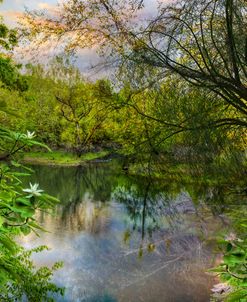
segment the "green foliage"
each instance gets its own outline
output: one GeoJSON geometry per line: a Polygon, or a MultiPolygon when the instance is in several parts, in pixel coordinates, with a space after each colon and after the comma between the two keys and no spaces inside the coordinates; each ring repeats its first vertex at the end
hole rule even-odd
{"type": "Polygon", "coordinates": [[[20,66],[16,65],[11,58],[6,52],[12,50],[16,46],[18,42],[17,37],[17,31],[9,29],[6,25],[2,23],[0,18],[0,81],[1,87],[6,87],[10,89],[16,89],[20,91],[23,91],[27,90],[28,86],[26,78],[19,73],[20,66]]]}
{"type": "Polygon", "coordinates": [[[198,160],[213,161],[216,156],[220,156],[223,149],[230,145],[243,146],[245,136],[242,128],[231,126],[227,124],[215,127],[216,120],[234,117],[234,112],[226,110],[225,104],[212,94],[205,93],[202,89],[198,89],[184,83],[175,76],[169,76],[166,80],[144,89],[137,89],[138,85],[142,83],[141,74],[135,74],[134,84],[131,80],[123,86],[118,92],[114,91],[112,85],[106,80],[99,80],[94,83],[86,81],[80,74],[78,70],[70,64],[58,58],[46,70],[40,65],[34,66],[30,65],[26,66],[26,72],[30,88],[21,95],[11,94],[5,89],[0,90],[0,94],[7,102],[2,104],[5,111],[14,112],[17,107],[19,117],[2,115],[2,120],[6,127],[12,128],[17,132],[24,132],[28,129],[33,129],[42,142],[56,149],[65,149],[73,152],[80,156],[84,153],[102,147],[113,147],[122,148],[123,153],[146,160],[151,154],[154,161],[166,153],[174,154],[181,160],[193,161],[198,160]]]}
{"type": "Polygon", "coordinates": [[[16,132],[9,130],[10,129],[0,127],[0,134],[1,150],[3,153],[2,158],[6,159],[12,156],[18,152],[27,148],[29,148],[33,146],[37,146],[45,148],[47,148],[49,152],[49,150],[51,150],[42,143],[39,142],[34,139],[35,135],[34,132],[31,132],[27,131],[27,134],[16,132]]]}
{"type": "Polygon", "coordinates": [[[219,246],[221,249],[221,251],[224,255],[222,262],[219,266],[211,270],[213,272],[219,274],[222,280],[226,282],[233,287],[229,294],[225,296],[225,301],[246,301],[247,297],[247,219],[242,215],[246,211],[245,207],[241,207],[237,210],[233,210],[229,213],[234,227],[235,233],[231,233],[227,236],[219,240],[219,246]]]}
{"type": "Polygon", "coordinates": [[[79,157],[75,154],[74,153],[58,151],[46,152],[42,152],[38,151],[40,152],[28,152],[24,154],[23,162],[28,163],[38,164],[55,165],[61,165],[68,166],[73,165],[79,165],[88,161],[99,159],[104,157],[108,155],[109,153],[108,151],[90,152],[85,153],[81,156],[79,157]]]}
{"type": "MultiPolygon", "coordinates": [[[[9,108],[5,98],[0,100],[0,200],[0,300],[5,302],[29,300],[30,301],[53,301],[54,294],[58,295],[63,294],[63,289],[59,288],[51,282],[54,271],[61,267],[61,263],[56,263],[51,269],[47,267],[43,267],[36,269],[31,259],[32,252],[42,252],[46,247],[42,247],[29,251],[24,250],[20,245],[16,243],[16,236],[27,235],[32,231],[37,233],[37,230],[42,230],[35,220],[34,216],[37,211],[51,211],[58,202],[58,200],[46,194],[38,188],[38,184],[30,184],[30,188],[24,188],[22,182],[22,178],[28,174],[19,171],[24,168],[19,164],[12,161],[6,162],[5,160],[13,159],[14,155],[22,150],[33,147],[47,147],[42,143],[36,141],[34,133],[29,131],[25,134],[11,130],[3,123],[11,111],[12,115],[11,118],[17,120],[17,116],[9,108]]],[[[10,100],[21,92],[27,90],[27,83],[26,78],[19,73],[19,68],[6,53],[14,47],[17,43],[16,32],[8,29],[2,22],[0,25],[0,45],[3,49],[4,53],[0,54],[0,92],[8,95],[10,100]]]]}
{"type": "Polygon", "coordinates": [[[28,87],[28,83],[26,77],[21,75],[20,74],[18,68],[10,58],[4,56],[4,55],[0,56],[0,74],[1,88],[5,87],[11,89],[15,89],[21,91],[26,91],[28,87]]]}
{"type": "MultiPolygon", "coordinates": [[[[97,3],[85,1],[87,8],[80,14],[75,14],[81,7],[81,1],[68,1],[68,5],[62,6],[66,14],[60,14],[64,27],[59,26],[59,13],[55,20],[37,12],[29,13],[25,22],[29,24],[28,33],[39,38],[65,35],[65,40],[70,50],[76,46],[88,47],[88,43],[100,45],[104,49],[110,46],[112,52],[125,59],[121,67],[121,77],[126,82],[120,83],[114,91],[112,83],[104,79],[93,82],[87,81],[67,58],[56,58],[46,67],[28,64],[23,68],[24,75],[19,74],[20,67],[6,53],[16,45],[16,32],[8,29],[4,24],[0,23],[0,45],[4,52],[0,56],[0,159],[9,159],[20,151],[29,152],[32,146],[38,151],[25,156],[30,160],[35,159],[37,163],[76,164],[102,156],[107,153],[87,153],[107,147],[120,148],[127,159],[124,168],[130,172],[172,179],[178,174],[186,174],[185,181],[193,183],[193,176],[197,176],[200,181],[211,182],[212,170],[217,177],[213,181],[233,183],[237,165],[239,174],[246,173],[246,119],[246,74],[244,60],[246,41],[238,36],[243,31],[245,22],[242,17],[246,7],[243,1],[204,1],[206,6],[202,9],[202,1],[195,0],[180,9],[170,8],[159,11],[160,17],[141,35],[128,35],[130,15],[140,9],[134,5],[124,11],[126,1],[114,2],[110,15],[102,0],[97,3]],[[225,10],[230,2],[241,4],[242,9],[235,11],[233,21],[234,37],[223,25],[225,10]],[[227,41],[235,42],[235,48],[222,48],[222,40],[210,31],[210,21],[216,33],[223,33],[227,41]],[[39,152],[44,145],[69,151],[66,156],[60,151],[47,153],[39,152]],[[181,165],[177,167],[167,175],[167,165],[169,161],[181,165]],[[34,140],[34,134],[26,131],[31,129],[40,138],[41,142],[34,140]],[[92,29],[90,18],[96,18],[96,28],[92,29]],[[184,169],[182,164],[190,162],[190,169],[184,169]],[[198,9],[191,16],[193,2],[198,9]],[[216,4],[217,14],[209,10],[216,4]],[[70,32],[75,30],[77,34],[72,37],[70,32]],[[169,43],[163,43],[166,38],[171,39],[169,43]],[[171,45],[167,51],[161,47],[171,45]],[[162,24],[169,19],[169,26],[162,24]],[[128,160],[132,166],[132,171],[128,167],[128,160]],[[18,114],[13,114],[18,107],[18,114]]],[[[4,299],[21,298],[24,293],[32,302],[48,298],[47,292],[62,292],[49,282],[53,272],[45,268],[36,271],[29,259],[29,255],[13,242],[14,234],[26,234],[39,228],[33,217],[37,209],[45,210],[53,205],[53,199],[41,192],[35,184],[23,190],[19,174],[8,165],[1,165],[0,222],[2,256],[0,270],[4,299]],[[33,286],[28,288],[23,280],[27,280],[33,286]],[[22,278],[18,277],[17,272],[23,272],[22,278]]],[[[236,288],[227,299],[246,299],[246,236],[246,222],[238,219],[241,230],[237,229],[238,236],[232,240],[220,240],[224,257],[222,265],[216,269],[224,280],[236,288]]],[[[140,223],[142,201],[135,199],[129,201],[129,209],[136,218],[135,224],[140,223]]],[[[201,187],[193,194],[198,198],[201,187]]],[[[132,234],[126,233],[126,241],[132,234]]]]}
{"type": "MultiPolygon", "coordinates": [[[[3,23],[1,22],[0,25],[0,47],[5,50],[12,50],[14,46],[16,46],[18,42],[17,35],[17,34],[16,30],[10,29],[3,23]]],[[[0,21],[2,21],[2,19],[0,19],[0,21]]],[[[1,0],[0,4],[2,2],[1,0]]]]}
{"type": "Polygon", "coordinates": [[[17,31],[13,29],[9,29],[2,21],[2,17],[0,15],[0,88],[5,87],[9,89],[15,89],[19,91],[23,91],[27,90],[28,86],[27,81],[25,77],[19,73],[19,69],[21,66],[14,63],[14,62],[11,58],[9,51],[13,50],[16,45],[18,44],[17,31]]]}
{"type": "MultiPolygon", "coordinates": [[[[43,190],[38,189],[38,184],[30,184],[30,188],[23,188],[21,178],[27,175],[27,173],[20,172],[20,165],[13,162],[10,164],[1,163],[0,168],[0,265],[0,298],[4,301],[18,301],[25,297],[30,301],[53,301],[50,297],[51,294],[58,293],[62,294],[63,290],[51,283],[51,278],[54,270],[60,267],[60,264],[55,264],[52,269],[44,267],[36,270],[30,258],[32,252],[40,252],[45,248],[39,248],[32,251],[26,251],[13,241],[16,235],[27,235],[32,231],[36,232],[43,229],[36,223],[34,216],[37,211],[47,211],[52,208],[57,204],[58,200],[44,193],[43,190]]],[[[8,139],[11,132],[6,130],[1,132],[1,139],[8,139]]],[[[20,138],[22,142],[28,138],[24,135],[19,135],[16,139],[20,138]]],[[[30,147],[37,143],[31,139],[27,142],[30,147]]]]}
{"type": "Polygon", "coordinates": [[[6,90],[2,90],[2,95],[8,99],[8,110],[14,111],[17,107],[21,109],[17,113],[22,118],[13,117],[4,117],[6,126],[11,127],[17,131],[26,131],[26,129],[34,129],[38,137],[45,143],[56,148],[65,148],[80,155],[84,152],[94,148],[95,145],[102,144],[112,139],[112,131],[110,131],[114,126],[112,120],[115,109],[110,105],[116,96],[109,82],[105,80],[101,80],[93,83],[84,80],[77,69],[65,62],[61,63],[57,58],[55,62],[51,62],[50,68],[46,70],[41,66],[26,66],[26,71],[29,85],[29,89],[20,96],[10,96],[6,90]],[[47,117],[45,119],[41,118],[43,116],[47,117]]]}
{"type": "Polygon", "coordinates": [[[21,301],[24,297],[29,301],[39,302],[40,301],[55,301],[51,294],[59,295],[63,295],[64,289],[58,287],[50,281],[54,272],[62,266],[62,263],[58,263],[54,264],[52,268],[43,267],[36,269],[32,261],[30,260],[33,253],[38,253],[47,250],[47,247],[41,245],[40,247],[27,251],[20,247],[15,255],[9,255],[6,257],[11,266],[8,267],[9,275],[2,274],[2,276],[6,278],[7,284],[2,283],[1,288],[0,299],[7,302],[16,301],[21,301]],[[13,275],[16,276],[14,280],[10,279],[13,275]]]}

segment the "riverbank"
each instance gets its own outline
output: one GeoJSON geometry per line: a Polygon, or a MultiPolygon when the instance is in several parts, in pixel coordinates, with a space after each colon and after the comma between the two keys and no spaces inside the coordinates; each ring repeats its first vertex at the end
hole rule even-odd
{"type": "Polygon", "coordinates": [[[101,150],[103,151],[93,152],[88,152],[84,154],[83,154],[79,157],[75,154],[70,152],[60,151],[50,151],[42,152],[40,151],[24,153],[22,158],[21,161],[23,164],[46,165],[51,166],[51,165],[62,166],[79,166],[87,162],[98,160],[102,160],[107,157],[111,154],[111,151],[105,150],[101,150]]]}

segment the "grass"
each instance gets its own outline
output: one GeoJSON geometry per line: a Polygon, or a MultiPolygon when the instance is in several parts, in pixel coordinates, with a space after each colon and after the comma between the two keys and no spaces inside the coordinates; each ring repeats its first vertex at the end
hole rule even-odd
{"type": "Polygon", "coordinates": [[[25,163],[37,164],[50,165],[76,166],[84,163],[90,161],[102,158],[106,156],[111,152],[108,151],[90,152],[83,154],[79,159],[79,157],[72,153],[61,151],[54,151],[50,152],[49,151],[45,152],[29,152],[24,154],[22,161],[25,163]]]}

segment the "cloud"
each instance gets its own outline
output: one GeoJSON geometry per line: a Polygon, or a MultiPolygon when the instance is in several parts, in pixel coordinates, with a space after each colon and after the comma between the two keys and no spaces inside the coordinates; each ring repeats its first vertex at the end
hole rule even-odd
{"type": "Polygon", "coordinates": [[[0,15],[4,15],[2,16],[7,17],[11,19],[12,20],[16,20],[23,15],[20,11],[4,11],[0,13],[2,14],[0,15]]]}
{"type": "MultiPolygon", "coordinates": [[[[4,9],[1,13],[4,16],[6,23],[12,26],[17,24],[18,18],[22,19],[24,9],[24,5],[30,9],[34,9],[45,10],[46,14],[53,16],[57,15],[59,11],[59,7],[55,4],[60,4],[66,0],[7,0],[2,3],[6,3],[4,9]]],[[[24,44],[20,43],[19,47],[15,48],[15,56],[17,60],[25,63],[30,61],[38,63],[39,62],[45,63],[53,56],[59,54],[63,51],[64,45],[66,41],[58,41],[52,38],[49,42],[47,41],[37,45],[35,42],[24,44]]],[[[98,56],[95,49],[82,49],[77,51],[78,57],[75,64],[86,74],[89,75],[90,68],[103,60],[98,56]]],[[[140,20],[144,20],[151,19],[157,12],[157,3],[167,3],[175,0],[145,0],[146,7],[137,15],[140,20]]],[[[37,21],[41,27],[43,21],[41,17],[37,21]]],[[[52,24],[47,23],[48,26],[52,26],[52,24]]],[[[63,25],[61,24],[55,26],[63,25]]],[[[69,39],[73,37],[68,37],[69,39]]]]}
{"type": "Polygon", "coordinates": [[[38,8],[39,9],[52,10],[56,7],[55,6],[50,4],[46,2],[40,2],[40,4],[39,2],[37,6],[38,8]]]}
{"type": "Polygon", "coordinates": [[[37,5],[37,9],[41,10],[45,10],[49,15],[54,16],[59,15],[59,9],[57,3],[55,4],[51,4],[47,2],[39,2],[37,5]]]}
{"type": "Polygon", "coordinates": [[[4,22],[8,25],[12,27],[13,26],[15,26],[18,21],[18,19],[22,17],[23,15],[23,13],[19,11],[2,11],[1,13],[1,17],[2,15],[4,19],[4,22]]]}
{"type": "Polygon", "coordinates": [[[3,10],[10,11],[15,10],[24,11],[26,6],[29,9],[50,9],[51,7],[56,5],[59,1],[55,0],[11,0],[4,0],[2,4],[1,5],[1,11],[3,10]]]}
{"type": "Polygon", "coordinates": [[[10,0],[8,1],[4,1],[2,5],[1,6],[1,10],[0,15],[4,17],[4,21],[7,25],[11,27],[16,26],[18,22],[23,16],[23,15],[25,8],[27,8],[31,10],[34,9],[42,10],[46,10],[46,12],[52,15],[56,16],[58,9],[56,4],[59,3],[57,0],[45,0],[41,1],[27,0],[10,0]]]}
{"type": "Polygon", "coordinates": [[[53,8],[53,5],[50,4],[46,2],[41,2],[38,4],[38,8],[43,9],[49,9],[53,8]]]}

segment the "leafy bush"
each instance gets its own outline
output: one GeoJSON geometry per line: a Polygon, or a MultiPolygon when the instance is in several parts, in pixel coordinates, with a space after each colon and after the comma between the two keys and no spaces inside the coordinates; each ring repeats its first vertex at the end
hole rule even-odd
{"type": "Polygon", "coordinates": [[[231,286],[230,293],[225,296],[225,301],[247,301],[247,218],[243,218],[243,211],[239,209],[231,212],[232,221],[235,228],[236,233],[231,233],[223,239],[219,240],[219,244],[224,255],[222,263],[216,268],[210,271],[218,273],[222,280],[226,282],[231,286]]]}
{"type": "MultiPolygon", "coordinates": [[[[9,163],[1,163],[0,166],[0,301],[20,301],[25,298],[29,301],[54,301],[52,297],[55,294],[63,294],[63,289],[58,287],[51,282],[53,272],[61,266],[61,263],[55,263],[52,268],[43,267],[36,269],[30,257],[33,252],[40,252],[47,248],[43,246],[28,252],[15,242],[15,236],[20,235],[27,235],[32,231],[36,232],[38,229],[42,229],[35,220],[34,216],[37,211],[47,211],[53,208],[59,201],[55,198],[46,194],[38,188],[38,184],[30,184],[30,188],[23,188],[21,178],[27,174],[20,171],[20,165],[13,162],[9,163]]],[[[4,131],[0,131],[0,137],[2,142],[7,141],[5,149],[9,142],[14,142],[14,149],[11,146],[11,150],[16,150],[15,152],[8,152],[7,154],[15,153],[23,146],[30,146],[40,144],[33,139],[33,135],[16,134],[8,130],[4,131]]]]}

